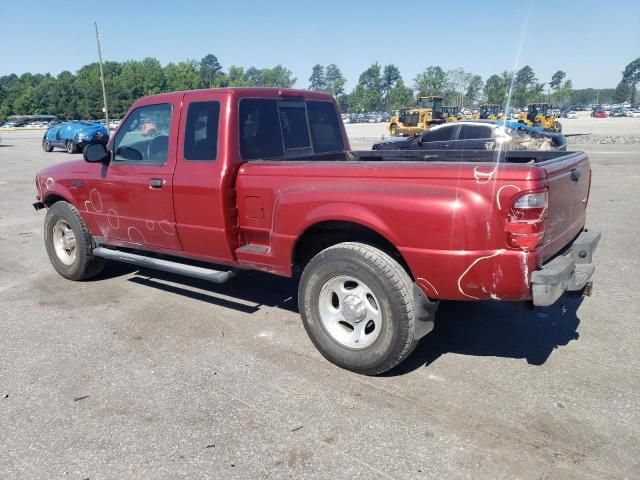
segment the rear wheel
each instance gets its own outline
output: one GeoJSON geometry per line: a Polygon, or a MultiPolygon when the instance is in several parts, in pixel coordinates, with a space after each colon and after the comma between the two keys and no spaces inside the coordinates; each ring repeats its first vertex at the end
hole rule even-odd
{"type": "Polygon", "coordinates": [[[42,147],[45,152],[49,152],[53,151],[53,147],[50,143],[48,139],[45,136],[42,141],[42,147]]]}
{"type": "Polygon", "coordinates": [[[104,266],[104,259],[93,256],[94,241],[77,209],[67,202],[59,200],[48,209],[44,225],[44,237],[47,253],[52,264],[58,273],[64,277],[73,280],[84,280],[92,277],[100,273],[104,266]]]}
{"type": "Polygon", "coordinates": [[[404,269],[391,257],[379,249],[365,244],[348,242],[329,247],[314,257],[305,268],[299,287],[299,306],[305,328],[313,343],[327,360],[343,368],[367,375],[380,374],[396,366],[410,354],[415,344],[415,324],[416,318],[412,293],[412,282],[404,269]]]}

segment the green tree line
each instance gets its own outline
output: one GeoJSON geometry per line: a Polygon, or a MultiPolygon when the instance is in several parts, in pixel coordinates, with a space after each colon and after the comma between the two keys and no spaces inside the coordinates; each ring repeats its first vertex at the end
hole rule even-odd
{"type": "MultiPolygon", "coordinates": [[[[199,61],[192,60],[176,63],[170,63],[163,67],[156,58],[146,58],[140,61],[113,62],[109,61],[103,64],[109,111],[114,118],[122,116],[136,99],[148,95],[177,90],[186,90],[211,87],[240,86],[265,86],[292,87],[296,81],[291,71],[280,65],[270,68],[247,68],[231,66],[224,73],[215,55],[209,54],[199,61]]],[[[93,118],[103,118],[103,103],[99,67],[97,62],[81,67],[75,74],[65,70],[57,76],[26,73],[20,76],[13,74],[0,77],[0,120],[15,114],[54,114],[62,119],[93,118]]]]}
{"type": "MultiPolygon", "coordinates": [[[[616,89],[575,89],[563,70],[555,72],[548,83],[540,82],[531,66],[527,65],[516,71],[505,71],[489,76],[485,81],[481,76],[461,69],[445,70],[436,65],[428,66],[407,84],[397,66],[374,63],[361,73],[355,86],[349,93],[345,91],[346,79],[336,64],[313,66],[309,82],[303,88],[330,93],[335,96],[344,112],[387,111],[414,105],[418,95],[441,95],[446,105],[467,106],[483,102],[524,107],[527,103],[544,101],[556,105],[637,101],[637,86],[640,81],[640,57],[627,65],[616,89]]],[[[291,71],[282,65],[266,68],[229,66],[225,71],[215,55],[209,54],[200,60],[188,60],[163,66],[156,58],[104,63],[104,73],[110,112],[115,117],[121,117],[135,100],[143,96],[169,91],[232,86],[259,86],[292,87],[297,83],[291,71]]],[[[0,120],[15,114],[54,114],[63,119],[78,118],[101,118],[103,109],[99,69],[97,62],[84,66],[74,73],[64,71],[58,75],[26,73],[20,76],[13,74],[0,77],[0,120]]]]}

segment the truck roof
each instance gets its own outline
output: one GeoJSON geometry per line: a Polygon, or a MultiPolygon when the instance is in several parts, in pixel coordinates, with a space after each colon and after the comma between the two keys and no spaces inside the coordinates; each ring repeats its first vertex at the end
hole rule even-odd
{"type": "Polygon", "coordinates": [[[299,98],[323,100],[332,100],[333,98],[330,94],[306,90],[275,87],[224,87],[222,88],[215,88],[177,91],[151,95],[143,98],[169,99],[191,93],[200,93],[210,91],[214,91],[219,93],[235,95],[241,97],[281,98],[299,98]]]}

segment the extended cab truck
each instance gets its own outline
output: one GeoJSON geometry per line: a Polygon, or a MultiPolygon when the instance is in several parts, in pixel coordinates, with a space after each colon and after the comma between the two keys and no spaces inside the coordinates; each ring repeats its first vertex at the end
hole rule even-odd
{"type": "Polygon", "coordinates": [[[587,156],[581,152],[397,151],[351,152],[333,97],[321,93],[281,89],[238,88],[177,92],[143,98],[134,104],[108,144],[86,146],[83,161],[70,161],[43,170],[36,176],[37,208],[47,208],[44,230],[45,246],[54,268],[64,277],[79,281],[99,274],[106,258],[222,283],[243,269],[256,269],[287,277],[301,273],[298,298],[302,320],[312,341],[327,359],[345,368],[370,375],[383,372],[400,363],[431,328],[439,299],[532,301],[536,305],[550,305],[567,291],[588,290],[594,268],[592,256],[600,234],[584,230],[591,172],[587,156]],[[144,135],[148,124],[155,125],[155,135],[144,135]]]}

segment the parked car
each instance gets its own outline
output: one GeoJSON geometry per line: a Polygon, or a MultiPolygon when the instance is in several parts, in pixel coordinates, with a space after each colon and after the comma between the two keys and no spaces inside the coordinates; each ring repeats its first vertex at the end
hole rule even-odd
{"type": "Polygon", "coordinates": [[[628,110],[626,114],[626,116],[636,118],[640,117],[640,110],[628,110]]]}
{"type": "Polygon", "coordinates": [[[495,152],[452,151],[426,157],[423,152],[352,152],[334,100],[329,94],[279,88],[204,89],[156,95],[135,101],[109,144],[90,144],[84,151],[84,161],[66,162],[43,169],[36,176],[37,209],[47,208],[43,231],[46,250],[54,268],[65,278],[81,281],[98,275],[106,258],[221,283],[246,270],[259,270],[287,277],[299,276],[298,303],[303,323],[313,343],[329,361],[362,374],[378,374],[393,368],[408,356],[419,339],[431,331],[438,299],[532,301],[534,305],[550,305],[568,291],[587,291],[594,268],[592,257],[600,234],[584,230],[591,174],[588,156],[582,152],[511,152],[501,156],[498,169],[495,152]],[[147,117],[172,133],[143,137],[136,132],[147,117]]]}
{"type": "Polygon", "coordinates": [[[72,121],[58,124],[47,129],[42,140],[42,147],[45,152],[52,152],[54,147],[63,148],[69,153],[75,153],[82,150],[87,145],[93,143],[99,143],[106,144],[109,139],[109,133],[104,125],[81,121],[72,121]]]}
{"type": "Polygon", "coordinates": [[[600,110],[596,110],[592,111],[591,116],[595,118],[606,118],[609,116],[607,112],[599,109],[600,110]]]}
{"type": "Polygon", "coordinates": [[[571,119],[575,119],[577,118],[577,114],[576,111],[569,111],[564,114],[564,118],[571,119]]]}
{"type": "Polygon", "coordinates": [[[528,127],[516,122],[506,121],[475,120],[471,121],[463,120],[462,121],[435,126],[425,133],[409,138],[391,137],[373,145],[372,150],[429,150],[452,149],[494,150],[500,146],[504,149],[515,150],[566,150],[566,139],[562,133],[548,131],[538,127],[528,127]]]}
{"type": "Polygon", "coordinates": [[[625,117],[626,115],[627,110],[626,109],[622,107],[617,107],[619,108],[612,108],[610,112],[609,113],[609,117],[625,117]]]}

